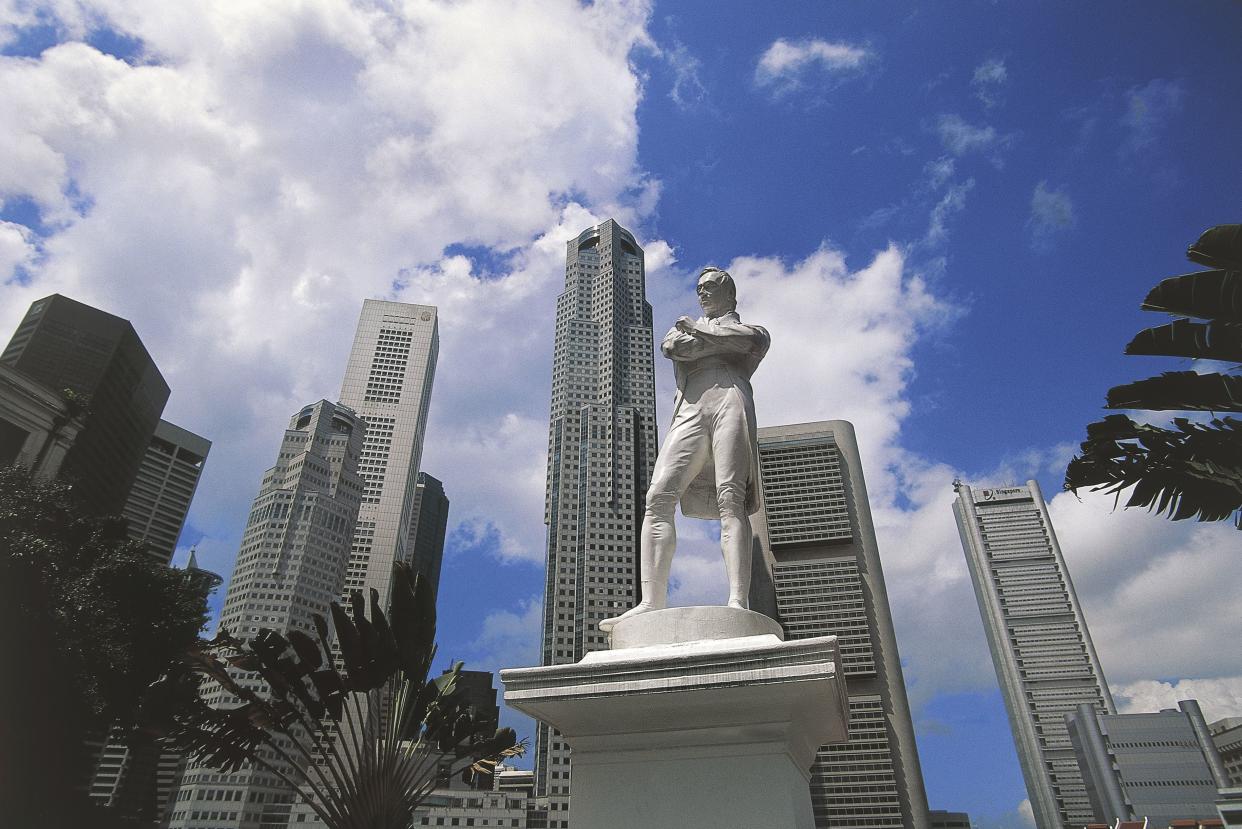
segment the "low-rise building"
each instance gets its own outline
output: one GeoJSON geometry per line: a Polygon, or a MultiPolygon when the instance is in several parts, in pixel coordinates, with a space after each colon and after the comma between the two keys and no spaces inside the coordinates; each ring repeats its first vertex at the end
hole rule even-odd
{"type": "Polygon", "coordinates": [[[1103,714],[1090,705],[1081,705],[1067,720],[1069,734],[1096,819],[1101,822],[1147,820],[1149,826],[1163,829],[1179,821],[1218,821],[1216,805],[1217,789],[1229,783],[1197,701],[1184,699],[1177,708],[1154,713],[1126,714],[1103,714]]]}

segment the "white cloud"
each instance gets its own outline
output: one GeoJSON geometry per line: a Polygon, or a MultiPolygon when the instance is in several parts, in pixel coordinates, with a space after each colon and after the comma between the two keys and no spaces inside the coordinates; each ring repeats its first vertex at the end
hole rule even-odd
{"type": "Polygon", "coordinates": [[[472,669],[498,671],[503,668],[538,664],[539,656],[538,647],[542,621],[542,596],[532,596],[518,604],[516,610],[498,610],[487,614],[483,621],[480,634],[468,647],[471,657],[469,665],[472,669]]]}
{"type": "Polygon", "coordinates": [[[1035,829],[1033,810],[1028,799],[1024,798],[1011,809],[999,815],[991,814],[978,814],[972,811],[971,816],[972,826],[976,829],[1035,829]]]}
{"type": "Polygon", "coordinates": [[[1076,221],[1073,201],[1063,189],[1050,189],[1046,181],[1040,181],[1033,192],[1030,207],[1031,212],[1027,222],[1027,227],[1031,233],[1033,245],[1037,249],[1045,249],[1050,246],[1056,235],[1073,227],[1076,221]]]}
{"type": "Polygon", "coordinates": [[[676,41],[672,48],[665,52],[664,56],[674,74],[674,82],[669,94],[674,103],[685,109],[692,109],[707,102],[707,90],[700,75],[703,63],[697,56],[693,55],[683,43],[676,41]]]}
{"type": "Polygon", "coordinates": [[[963,182],[950,186],[945,194],[931,210],[928,228],[923,240],[924,245],[932,246],[941,244],[946,240],[948,233],[948,221],[954,215],[965,209],[967,194],[974,188],[975,180],[971,178],[963,182]]]}
{"type": "Polygon", "coordinates": [[[984,153],[997,168],[1003,166],[1003,158],[1001,153],[1011,145],[1014,138],[1013,134],[1001,134],[991,125],[977,126],[970,124],[956,114],[942,114],[937,118],[936,131],[945,149],[957,156],[963,156],[974,153],[984,153]]]}
{"type": "Polygon", "coordinates": [[[1242,655],[1233,643],[1242,640],[1242,620],[1235,611],[1236,591],[1228,580],[1219,577],[1237,567],[1238,532],[1227,522],[1211,524],[1173,522],[1140,510],[1114,509],[1114,498],[1100,493],[1084,493],[1081,500],[1062,492],[1050,501],[1050,513],[1109,684],[1122,689],[1139,680],[1242,677],[1242,655]]]}
{"type": "Polygon", "coordinates": [[[1127,107],[1121,122],[1129,133],[1122,147],[1122,153],[1140,153],[1151,149],[1157,142],[1167,123],[1181,111],[1186,91],[1180,82],[1157,78],[1143,86],[1131,88],[1127,94],[1127,107]]]}
{"type": "Polygon", "coordinates": [[[319,397],[335,398],[362,298],[383,297],[440,305],[442,343],[423,467],[446,480],[455,519],[499,536],[506,557],[541,560],[543,475],[552,330],[545,326],[563,278],[564,239],[610,214],[638,231],[660,191],[636,166],[639,80],[629,62],[635,49],[648,49],[645,2],[550,2],[517,7],[495,0],[385,8],[333,0],[301,3],[49,4],[45,11],[78,35],[100,22],[142,43],[142,58],[131,65],[78,42],[63,43],[32,59],[0,58],[0,198],[32,200],[50,232],[43,238],[20,226],[0,225],[0,330],[12,331],[32,299],[58,291],[131,319],[174,390],[165,416],[215,441],[190,521],[209,535],[199,549],[226,576],[244,515],[291,411],[319,397]],[[443,251],[455,243],[489,248],[501,265],[491,274],[443,251]],[[10,280],[15,265],[27,269],[29,282],[10,280]]]}
{"type": "Polygon", "coordinates": [[[27,227],[12,222],[0,221],[0,274],[8,275],[18,273],[24,273],[34,262],[38,254],[34,233],[27,227]]]}
{"type": "Polygon", "coordinates": [[[831,42],[816,38],[793,41],[781,38],[773,42],[765,51],[758,62],[755,73],[755,84],[772,87],[777,95],[787,93],[804,84],[806,73],[814,67],[828,73],[840,73],[861,68],[874,55],[867,47],[840,42],[831,42]]]}
{"type": "Polygon", "coordinates": [[[1242,676],[1231,677],[1210,679],[1185,679],[1175,682],[1165,682],[1153,680],[1143,680],[1113,687],[1112,691],[1119,713],[1148,713],[1176,707],[1179,700],[1197,699],[1208,723],[1226,717],[1242,717],[1242,676]]]}
{"type": "Polygon", "coordinates": [[[928,162],[924,167],[924,174],[927,187],[932,190],[939,190],[945,183],[951,179],[955,171],[956,164],[953,158],[945,156],[928,162]]]}
{"type": "Polygon", "coordinates": [[[1007,67],[1002,59],[993,58],[985,61],[975,68],[971,83],[976,96],[986,107],[990,108],[1003,103],[1003,90],[1008,80],[1007,67]]]}

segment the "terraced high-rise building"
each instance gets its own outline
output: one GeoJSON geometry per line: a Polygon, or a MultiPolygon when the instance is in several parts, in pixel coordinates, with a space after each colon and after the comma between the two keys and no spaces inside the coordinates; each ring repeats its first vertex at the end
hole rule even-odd
{"type": "Polygon", "coordinates": [[[850,829],[927,829],[930,825],[926,795],[896,639],[854,426],[846,421],[837,420],[759,428],[757,435],[766,521],[754,521],[756,532],[772,563],[777,610],[788,639],[838,635],[848,696],[849,742],[820,747],[811,770],[810,793],[816,827],[850,829]]]}
{"type": "MultiPolygon", "coordinates": [[[[574,663],[591,651],[608,648],[607,637],[598,630],[598,622],[631,607],[639,598],[638,545],[645,498],[658,448],[655,415],[654,349],[651,305],[646,301],[644,253],[631,233],[611,219],[585,230],[567,243],[565,291],[557,298],[546,494],[547,562],[541,661],[545,665],[574,663]]],[[[569,826],[570,750],[558,733],[541,723],[536,738],[536,795],[547,800],[549,829],[569,826]]]]}
{"type": "MultiPolygon", "coordinates": [[[[323,400],[302,408],[289,422],[274,466],[265,473],[250,512],[221,613],[220,627],[245,640],[267,627],[282,633],[295,629],[314,637],[313,615],[327,613],[330,602],[338,597],[345,576],[351,537],[364,489],[357,473],[366,427],[351,409],[323,400]]],[[[274,774],[252,765],[228,774],[199,761],[190,760],[171,808],[170,829],[258,829],[285,825],[297,796],[274,774]]],[[[203,700],[213,707],[232,708],[241,702],[214,680],[202,689],[203,700]]],[[[264,693],[267,685],[255,674],[230,669],[236,682],[254,691],[264,693]]]]}

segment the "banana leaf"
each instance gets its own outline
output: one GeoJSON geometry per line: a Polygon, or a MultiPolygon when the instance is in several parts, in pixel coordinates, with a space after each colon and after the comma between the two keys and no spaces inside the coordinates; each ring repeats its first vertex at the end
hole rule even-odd
{"type": "Polygon", "coordinates": [[[1205,231],[1194,244],[1188,248],[1187,255],[1192,261],[1212,267],[1242,270],[1242,224],[1226,224],[1212,227],[1205,231]]]}
{"type": "Polygon", "coordinates": [[[225,633],[184,656],[176,671],[151,687],[143,707],[148,733],[169,738],[207,765],[230,772],[250,764],[276,775],[303,799],[330,829],[406,829],[412,810],[430,794],[442,775],[490,771],[498,761],[525,752],[511,728],[495,730],[495,720],[479,721],[458,687],[460,661],[435,680],[426,678],[434,656],[435,614],[429,587],[404,564],[395,567],[391,613],[385,616],[373,590],[369,610],[358,593],[351,598],[351,614],[334,601],[330,609],[344,671],[334,665],[329,624],[323,616],[314,616],[317,639],[299,632],[262,631],[251,641],[238,640],[225,633]],[[200,697],[199,677],[210,678],[240,699],[240,706],[215,709],[200,697]],[[258,695],[232,676],[237,671],[257,673],[264,681],[267,691],[258,695]]]}
{"type": "Polygon", "coordinates": [[[1214,374],[1201,374],[1188,372],[1166,372],[1156,377],[1114,387],[1107,392],[1105,409],[1132,409],[1235,412],[1242,411],[1242,377],[1214,374]]]}
{"type": "Polygon", "coordinates": [[[1140,307],[1144,310],[1156,311],[1207,319],[1242,322],[1242,272],[1235,270],[1214,270],[1174,276],[1164,279],[1149,292],[1140,307]]]}
{"type": "Polygon", "coordinates": [[[1067,491],[1100,490],[1120,497],[1127,489],[1131,491],[1125,507],[1142,507],[1177,520],[1219,521],[1234,515],[1242,522],[1242,420],[1228,417],[1203,424],[1175,417],[1172,428],[1137,423],[1124,415],[1112,415],[1088,426],[1088,438],[1067,468],[1064,486],[1067,491]]]}
{"type": "Polygon", "coordinates": [[[1125,349],[1126,355],[1155,355],[1242,362],[1242,323],[1232,323],[1217,321],[1206,323],[1198,323],[1185,319],[1179,319],[1169,324],[1146,329],[1138,333],[1125,349]]]}

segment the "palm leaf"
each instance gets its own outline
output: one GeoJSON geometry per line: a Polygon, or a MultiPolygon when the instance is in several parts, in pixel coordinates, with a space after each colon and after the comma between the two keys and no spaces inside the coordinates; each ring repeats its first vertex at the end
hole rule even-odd
{"type": "Polygon", "coordinates": [[[1198,323],[1185,319],[1180,319],[1166,325],[1145,329],[1135,336],[1125,349],[1126,355],[1155,355],[1242,362],[1242,324],[1216,321],[1208,323],[1198,323]]]}
{"type": "Polygon", "coordinates": [[[1176,417],[1172,429],[1135,422],[1125,415],[1112,415],[1088,427],[1088,438],[1081,446],[1081,454],[1073,459],[1066,470],[1065,489],[1075,492],[1082,488],[1103,491],[1118,496],[1132,488],[1125,507],[1142,507],[1177,520],[1192,518],[1202,521],[1220,521],[1242,511],[1242,420],[1227,417],[1205,425],[1176,417]]]}
{"type": "Polygon", "coordinates": [[[1141,305],[1141,309],[1184,315],[1198,318],[1242,322],[1242,271],[1213,270],[1169,277],[1163,280],[1151,290],[1141,305]]]}
{"type": "Polygon", "coordinates": [[[1200,374],[1193,372],[1165,372],[1159,376],[1111,388],[1107,393],[1106,408],[1117,409],[1177,410],[1192,411],[1242,411],[1242,378],[1218,374],[1200,374]]]}
{"type": "Polygon", "coordinates": [[[1187,255],[1192,261],[1212,267],[1242,270],[1242,224],[1226,224],[1212,227],[1205,231],[1194,244],[1188,248],[1187,255]]]}
{"type": "Polygon", "coordinates": [[[429,587],[405,565],[396,566],[390,615],[385,615],[373,590],[368,614],[360,593],[351,598],[352,615],[335,602],[329,607],[345,673],[334,666],[328,621],[314,616],[317,639],[298,632],[265,631],[246,643],[224,633],[185,656],[177,670],[151,688],[143,708],[149,734],[167,736],[209,765],[231,772],[250,762],[278,776],[301,795],[330,829],[405,829],[413,809],[434,789],[443,766],[452,774],[486,771],[500,759],[523,754],[525,747],[510,728],[495,730],[495,720],[479,721],[458,688],[461,662],[430,682],[426,677],[434,656],[435,611],[429,587]],[[242,701],[235,708],[215,709],[202,702],[198,677],[214,679],[242,701]],[[261,696],[235,681],[229,670],[259,673],[269,691],[261,696]]]}

